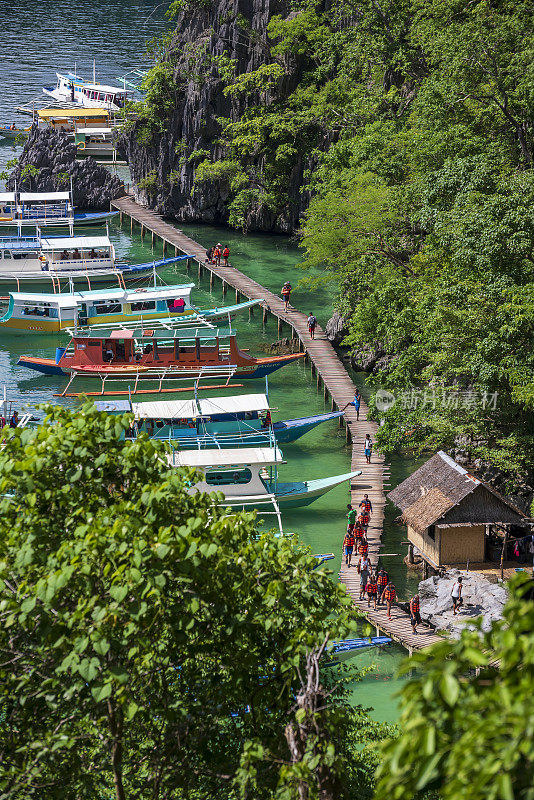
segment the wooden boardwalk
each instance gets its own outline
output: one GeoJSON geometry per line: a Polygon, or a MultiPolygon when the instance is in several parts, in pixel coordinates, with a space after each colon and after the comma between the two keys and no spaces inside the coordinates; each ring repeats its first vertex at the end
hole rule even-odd
{"type": "MultiPolygon", "coordinates": [[[[330,395],[332,408],[343,409],[354,396],[355,386],[321,327],[317,326],[314,340],[310,338],[307,326],[307,315],[293,308],[286,314],[282,299],[234,267],[218,266],[206,263],[206,249],[153,212],[140,206],[129,196],[113,201],[112,206],[121,212],[121,222],[124,215],[129,217],[132,232],[134,220],[141,228],[141,235],[146,236],[147,232],[163,241],[165,249],[190,255],[198,264],[199,278],[204,270],[210,272],[210,286],[215,276],[236,290],[236,303],[239,294],[251,299],[262,299],[272,314],[279,319],[279,332],[283,323],[293,328],[293,338],[298,338],[311,364],[312,374],[316,375],[318,388],[323,384],[325,401],[330,395]]],[[[368,408],[363,399],[360,407],[359,422],[353,405],[345,409],[343,418],[347,431],[347,440],[352,444],[351,471],[362,470],[362,475],[352,481],[350,489],[351,501],[356,508],[366,492],[373,503],[373,512],[368,530],[369,552],[373,564],[377,564],[381,543],[385,505],[384,476],[387,469],[382,456],[373,453],[371,465],[366,463],[363,448],[365,434],[370,432],[372,440],[376,440],[377,424],[367,420],[368,408]]],[[[357,605],[369,617],[370,621],[409,649],[417,649],[427,644],[424,636],[413,636],[408,614],[397,608],[391,624],[387,621],[385,612],[367,613],[367,606],[359,603],[359,578],[356,568],[349,570],[342,567],[340,576],[357,605]]],[[[341,550],[344,531],[339,532],[339,545],[341,550]]]]}

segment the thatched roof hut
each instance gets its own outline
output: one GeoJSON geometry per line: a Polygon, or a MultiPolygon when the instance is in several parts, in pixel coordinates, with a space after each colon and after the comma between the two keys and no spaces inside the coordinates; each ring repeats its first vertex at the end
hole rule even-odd
{"type": "Polygon", "coordinates": [[[500,525],[521,524],[525,517],[522,511],[486,483],[471,474],[441,450],[440,451],[389,494],[389,498],[402,512],[401,520],[408,526],[408,539],[417,547],[433,566],[467,561],[485,561],[485,537],[489,525],[500,525]]]}

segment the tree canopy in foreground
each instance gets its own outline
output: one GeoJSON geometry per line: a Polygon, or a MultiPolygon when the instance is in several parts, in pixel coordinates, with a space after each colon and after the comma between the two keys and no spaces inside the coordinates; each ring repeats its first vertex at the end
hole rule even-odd
{"type": "Polygon", "coordinates": [[[0,665],[2,724],[0,730],[0,798],[182,798],[235,797],[324,798],[350,796],[350,785],[360,780],[359,796],[370,796],[369,782],[358,755],[348,758],[348,744],[370,729],[361,711],[349,712],[326,669],[317,674],[318,655],[326,640],[349,632],[353,620],[347,597],[305,551],[271,534],[258,534],[250,512],[226,516],[211,496],[186,491],[195,477],[193,470],[169,471],[162,447],[142,436],[134,441],[120,441],[131,417],[110,417],[87,405],[82,414],[49,407],[47,421],[37,429],[9,430],[0,453],[0,665]]]}
{"type": "Polygon", "coordinates": [[[494,622],[490,631],[481,635],[480,626],[464,631],[459,641],[444,641],[427,652],[420,652],[406,662],[405,672],[417,667],[417,675],[403,687],[399,738],[385,744],[378,773],[377,800],[410,800],[419,792],[437,791],[441,800],[455,800],[461,797],[471,800],[532,800],[534,795],[534,702],[532,691],[534,676],[534,610],[532,581],[517,577],[511,585],[511,596],[505,608],[503,620],[494,622]]]}

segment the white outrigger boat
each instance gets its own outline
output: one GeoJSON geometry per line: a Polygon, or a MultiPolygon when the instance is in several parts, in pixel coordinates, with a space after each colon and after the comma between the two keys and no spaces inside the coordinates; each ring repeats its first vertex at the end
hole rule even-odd
{"type": "Polygon", "coordinates": [[[0,238],[0,284],[14,286],[19,290],[21,282],[49,287],[51,283],[54,289],[58,289],[62,281],[67,281],[71,284],[83,284],[90,288],[92,284],[108,283],[112,280],[117,280],[124,285],[125,278],[135,278],[155,272],[158,267],[188,259],[187,255],[171,257],[152,262],[134,265],[117,263],[115,256],[115,250],[108,236],[87,236],[53,237],[42,238],[38,235],[34,237],[8,237],[0,238]]]}
{"type": "Polygon", "coordinates": [[[204,477],[187,491],[191,492],[221,492],[225,498],[220,504],[238,510],[248,510],[256,508],[263,512],[271,506],[281,528],[280,509],[306,507],[323,495],[337,486],[362,474],[360,470],[320,479],[305,481],[279,482],[278,477],[278,466],[284,463],[282,451],[275,445],[268,447],[225,449],[172,450],[168,457],[168,464],[173,467],[194,467],[204,472],[204,477]]]}
{"type": "Polygon", "coordinates": [[[107,212],[82,212],[76,213],[72,203],[72,191],[36,192],[26,192],[16,191],[0,193],[0,227],[16,228],[29,227],[67,227],[72,231],[74,225],[94,225],[107,221],[119,212],[107,212]]]}
{"type": "Polygon", "coordinates": [[[60,102],[70,103],[91,108],[104,108],[111,111],[118,111],[122,109],[132,92],[124,88],[97,83],[96,81],[88,82],[75,73],[62,74],[56,72],[57,80],[56,86],[50,87],[43,87],[44,94],[60,102]]]}
{"type": "Polygon", "coordinates": [[[51,293],[10,292],[8,302],[8,308],[0,320],[0,330],[16,334],[58,334],[64,331],[69,334],[86,329],[98,330],[112,326],[117,329],[135,324],[148,324],[151,328],[210,325],[212,320],[228,318],[261,302],[256,299],[231,306],[201,310],[192,305],[190,296],[195,284],[190,284],[130,289],[121,287],[86,291],[51,293]]]}

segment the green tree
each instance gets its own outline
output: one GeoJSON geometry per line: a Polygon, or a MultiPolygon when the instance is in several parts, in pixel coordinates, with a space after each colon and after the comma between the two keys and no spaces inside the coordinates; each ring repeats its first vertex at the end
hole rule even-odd
{"type": "Polygon", "coordinates": [[[459,641],[446,641],[415,655],[405,664],[404,671],[408,672],[415,668],[416,677],[406,682],[401,695],[402,712],[399,737],[385,744],[378,773],[377,799],[410,800],[416,793],[436,790],[444,800],[465,796],[473,800],[528,800],[534,796],[533,770],[534,766],[534,704],[531,688],[534,672],[532,653],[534,642],[534,604],[524,594],[532,595],[532,582],[520,578],[510,585],[511,596],[505,608],[503,621],[493,622],[490,632],[482,633],[480,623],[463,632],[459,641]]]}
{"type": "Polygon", "coordinates": [[[342,774],[355,775],[361,767],[360,756],[349,755],[351,743],[366,723],[362,713],[350,714],[329,671],[318,673],[318,658],[328,639],[342,635],[353,625],[350,599],[305,552],[269,533],[259,534],[250,512],[229,516],[216,504],[221,495],[205,495],[188,490],[198,476],[191,470],[169,471],[164,447],[143,437],[123,441],[131,416],[111,417],[86,404],[81,414],[50,406],[45,423],[36,429],[6,430],[0,456],[0,656],[2,723],[0,735],[0,798],[164,798],[233,796],[331,798],[347,794],[342,774]]]}

